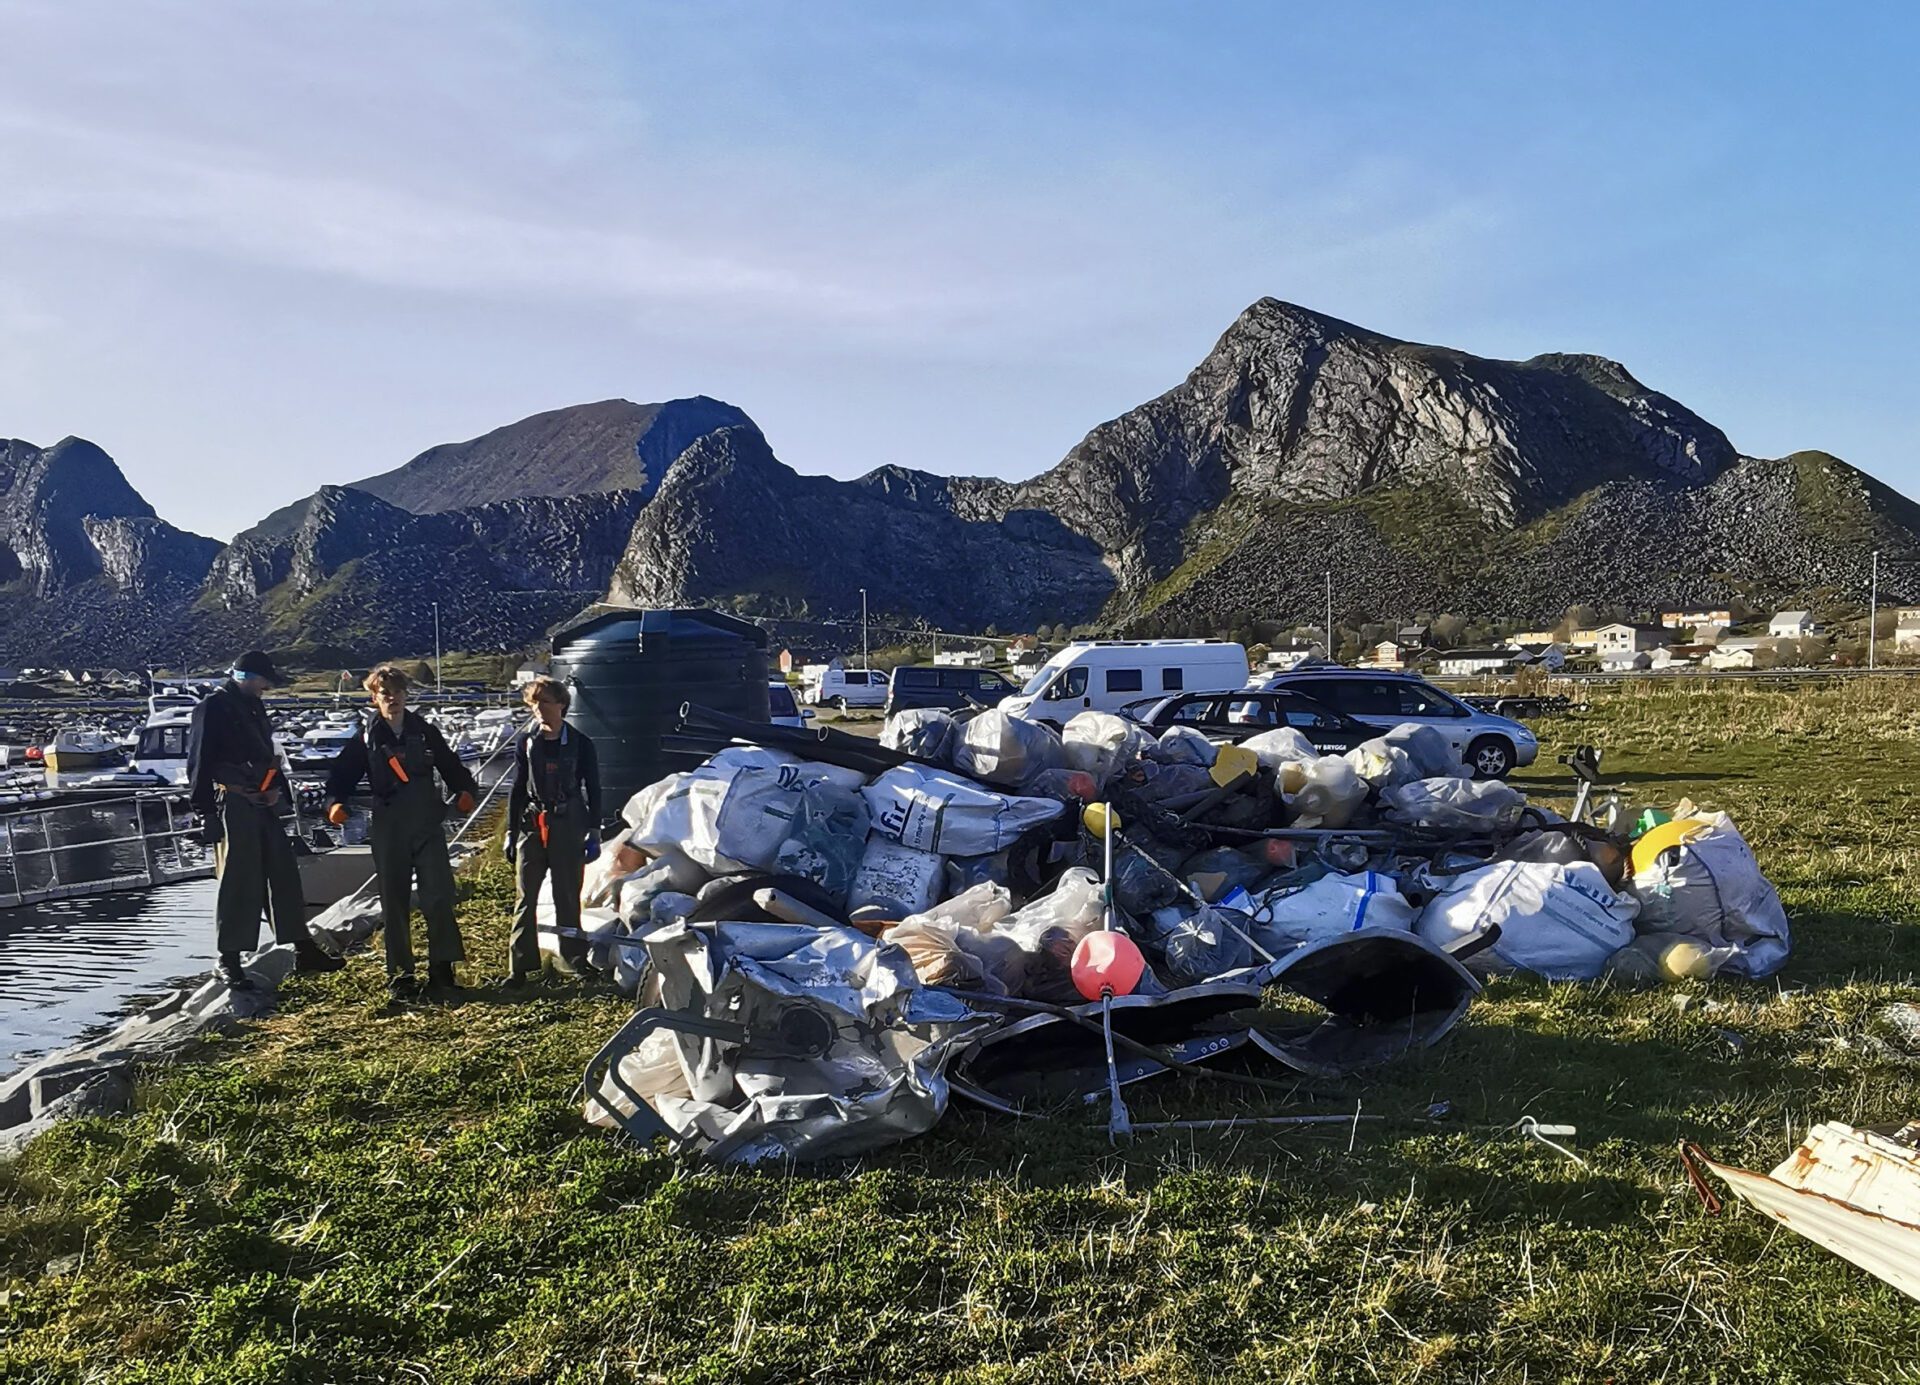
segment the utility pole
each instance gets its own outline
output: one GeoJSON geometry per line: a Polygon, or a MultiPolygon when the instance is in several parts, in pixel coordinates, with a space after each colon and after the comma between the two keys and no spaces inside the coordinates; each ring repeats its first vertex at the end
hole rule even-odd
{"type": "Polygon", "coordinates": [[[1869,626],[1869,670],[1873,670],[1876,666],[1877,606],[1877,583],[1879,559],[1879,553],[1876,549],[1872,555],[1872,573],[1870,583],[1869,626]]]}
{"type": "Polygon", "coordinates": [[[441,657],[440,610],[438,601],[432,603],[434,622],[435,662],[435,681],[437,698],[442,692],[441,657]]]}
{"type": "Polygon", "coordinates": [[[862,670],[870,669],[869,654],[868,611],[868,596],[867,589],[863,587],[859,590],[862,598],[862,670]]]}
{"type": "Polygon", "coordinates": [[[1329,570],[1325,576],[1325,618],[1326,640],[1326,657],[1330,662],[1337,658],[1334,634],[1331,577],[1329,570]]]}

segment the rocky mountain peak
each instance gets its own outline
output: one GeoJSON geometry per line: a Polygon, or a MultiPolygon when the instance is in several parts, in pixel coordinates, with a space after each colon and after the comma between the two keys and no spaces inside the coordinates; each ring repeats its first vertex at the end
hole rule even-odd
{"type": "Polygon", "coordinates": [[[747,415],[732,405],[703,396],[650,404],[614,399],[539,413],[466,441],[432,447],[396,469],[353,484],[356,488],[418,513],[436,513],[516,498],[624,491],[650,496],[673,461],[699,438],[720,428],[752,424],[747,415]]]}

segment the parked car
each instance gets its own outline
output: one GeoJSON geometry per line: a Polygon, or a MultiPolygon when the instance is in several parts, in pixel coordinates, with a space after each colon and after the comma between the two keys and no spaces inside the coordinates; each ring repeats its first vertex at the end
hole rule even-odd
{"type": "Polygon", "coordinates": [[[770,722],[775,725],[801,727],[814,718],[812,709],[803,709],[798,706],[792,688],[784,681],[771,681],[769,685],[770,722]]]}
{"type": "Polygon", "coordinates": [[[843,711],[852,708],[876,708],[882,706],[887,694],[887,674],[874,670],[852,670],[830,667],[821,676],[819,682],[808,689],[809,698],[816,705],[831,706],[843,711]]]}
{"type": "Polygon", "coordinates": [[[986,707],[995,706],[1016,692],[1016,685],[995,670],[958,666],[902,665],[891,671],[884,712],[889,716],[900,711],[927,708],[958,710],[973,704],[986,707]]]}
{"type": "Polygon", "coordinates": [[[1207,640],[1079,641],[1054,654],[1017,694],[1000,705],[1009,714],[1059,727],[1083,709],[1116,712],[1148,694],[1233,691],[1247,684],[1248,668],[1244,647],[1238,644],[1207,640]]]}
{"type": "Polygon", "coordinates": [[[1439,728],[1477,778],[1503,778],[1517,767],[1532,764],[1538,752],[1538,740],[1528,727],[1509,718],[1479,710],[1433,686],[1417,674],[1314,666],[1258,679],[1252,686],[1260,690],[1299,692],[1381,731],[1407,722],[1439,728]]]}
{"type": "Polygon", "coordinates": [[[1295,728],[1322,753],[1343,753],[1379,735],[1376,729],[1302,694],[1294,691],[1255,691],[1244,689],[1231,693],[1187,693],[1143,700],[1121,709],[1120,714],[1157,733],[1179,725],[1194,728],[1211,739],[1237,742],[1264,731],[1286,726],[1295,728]]]}

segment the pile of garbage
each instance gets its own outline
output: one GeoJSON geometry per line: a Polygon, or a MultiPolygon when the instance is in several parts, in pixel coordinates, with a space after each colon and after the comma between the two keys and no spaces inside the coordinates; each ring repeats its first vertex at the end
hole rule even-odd
{"type": "Polygon", "coordinates": [[[588,872],[580,932],[562,938],[546,912],[541,945],[564,965],[602,970],[644,1007],[595,1057],[586,1077],[588,1119],[729,1161],[850,1154],[931,1128],[954,1094],[1016,1114],[1106,1095],[1123,1129],[1122,1086],[1168,1072],[1337,1076],[1440,1040],[1490,975],[1523,971],[1558,980],[1765,976],[1783,965],[1790,945],[1786,915],[1737,828],[1724,814],[1647,814],[1633,833],[1584,820],[1584,790],[1569,821],[1501,781],[1473,779],[1437,729],[1406,724],[1342,755],[1321,755],[1299,731],[1281,727],[1225,747],[1181,726],[1158,735],[1110,713],[1082,712],[1060,731],[991,710],[967,717],[918,710],[893,717],[879,743],[830,730],[767,727],[688,707],[674,748],[707,758],[640,791],[622,809],[626,828],[588,872]],[[1261,1005],[1276,986],[1321,1008],[1261,1005]]]}

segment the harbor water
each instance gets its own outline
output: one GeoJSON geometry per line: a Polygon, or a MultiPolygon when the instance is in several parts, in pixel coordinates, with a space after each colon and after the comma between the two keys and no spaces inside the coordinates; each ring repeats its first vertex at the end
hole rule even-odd
{"type": "Polygon", "coordinates": [[[0,911],[0,1075],[65,1045],[179,983],[205,974],[213,963],[213,901],[216,881],[198,878],[134,891],[51,901],[0,911]]]}

